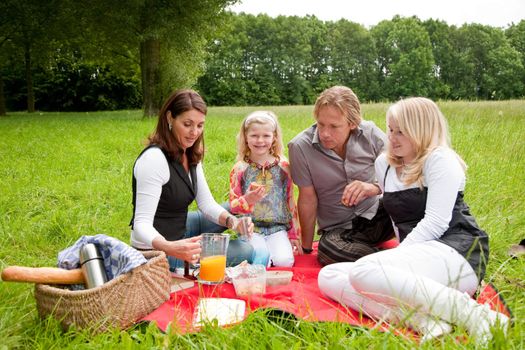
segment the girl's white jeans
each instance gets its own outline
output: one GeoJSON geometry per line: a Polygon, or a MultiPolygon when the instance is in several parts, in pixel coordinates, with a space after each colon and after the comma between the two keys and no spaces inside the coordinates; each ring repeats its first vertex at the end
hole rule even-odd
{"type": "Polygon", "coordinates": [[[257,233],[254,233],[248,242],[254,247],[254,264],[262,264],[267,266],[272,265],[278,267],[292,267],[294,263],[293,249],[288,237],[287,231],[282,230],[267,236],[263,236],[257,233]]]}
{"type": "Polygon", "coordinates": [[[436,316],[450,323],[464,323],[469,316],[469,308],[474,308],[476,303],[468,300],[464,294],[473,295],[478,285],[478,278],[469,263],[455,249],[436,241],[428,241],[386,250],[366,256],[355,262],[339,263],[326,266],[319,273],[318,282],[320,290],[329,297],[376,320],[399,321],[414,313],[436,316]]]}

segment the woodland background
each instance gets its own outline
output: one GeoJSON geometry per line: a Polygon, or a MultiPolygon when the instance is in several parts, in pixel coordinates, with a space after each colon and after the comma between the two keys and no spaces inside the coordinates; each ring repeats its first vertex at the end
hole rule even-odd
{"type": "Polygon", "coordinates": [[[70,0],[28,1],[5,0],[0,5],[0,115],[13,111],[83,111],[133,109],[142,108],[146,116],[155,115],[163,99],[171,90],[190,86],[201,92],[209,104],[217,106],[268,105],[310,105],[322,90],[337,83],[353,88],[363,102],[394,101],[402,97],[420,95],[439,100],[495,100],[523,98],[525,93],[525,21],[499,28],[473,23],[458,27],[439,20],[421,20],[416,17],[395,17],[368,28],[348,20],[322,21],[313,16],[299,17],[235,14],[225,11],[226,6],[238,1],[212,0],[184,0],[172,1],[140,0],[117,2],[98,0],[79,2],[70,0]]]}

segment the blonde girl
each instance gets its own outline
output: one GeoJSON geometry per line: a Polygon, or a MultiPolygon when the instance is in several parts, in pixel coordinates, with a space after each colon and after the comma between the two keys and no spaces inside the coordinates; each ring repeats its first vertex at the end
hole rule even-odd
{"type": "Polygon", "coordinates": [[[254,233],[249,239],[249,243],[253,246],[254,250],[253,264],[262,264],[268,266],[275,266],[292,267],[294,262],[294,250],[300,247],[298,239],[300,235],[293,193],[293,184],[290,174],[289,163],[283,154],[282,133],[275,114],[268,111],[256,111],[247,116],[243,121],[237,138],[238,150],[237,161],[230,172],[230,204],[232,213],[244,216],[250,216],[255,226],[254,233]]]}

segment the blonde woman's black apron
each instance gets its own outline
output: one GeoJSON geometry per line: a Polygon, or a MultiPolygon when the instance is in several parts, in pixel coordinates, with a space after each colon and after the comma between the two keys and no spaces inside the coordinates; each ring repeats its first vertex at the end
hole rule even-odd
{"type": "MultiPolygon", "coordinates": [[[[479,279],[480,282],[484,276],[489,255],[488,236],[484,231],[479,228],[474,218],[471,214],[468,206],[463,199],[463,192],[459,191],[456,199],[449,227],[437,241],[445,244],[453,248],[467,260],[472,267],[479,279]]],[[[428,188],[412,188],[405,190],[393,192],[387,192],[385,187],[386,179],[390,166],[388,166],[385,173],[383,203],[385,209],[398,229],[400,242],[402,242],[406,237],[424,217],[426,208],[428,188]]]]}

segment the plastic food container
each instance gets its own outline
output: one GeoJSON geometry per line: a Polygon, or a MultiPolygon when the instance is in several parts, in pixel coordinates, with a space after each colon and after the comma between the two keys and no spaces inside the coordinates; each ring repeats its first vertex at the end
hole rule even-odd
{"type": "Polygon", "coordinates": [[[273,286],[286,285],[290,283],[292,279],[293,275],[293,272],[291,271],[271,270],[273,271],[267,271],[266,276],[266,282],[267,286],[273,286]]]}
{"type": "Polygon", "coordinates": [[[235,291],[238,297],[246,297],[251,295],[260,294],[264,294],[266,290],[266,270],[265,266],[261,265],[247,265],[236,269],[235,273],[232,277],[232,281],[235,289],[235,291]]]}

